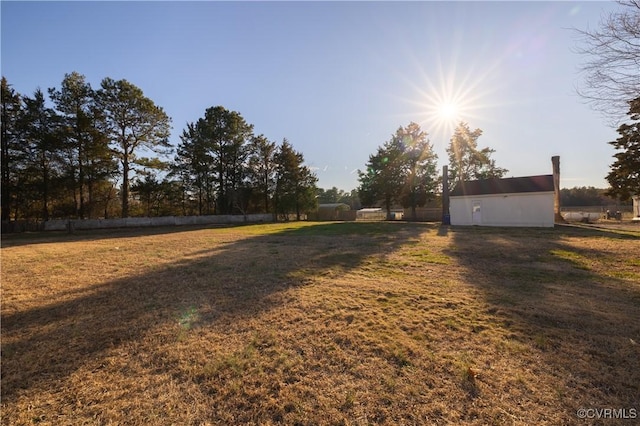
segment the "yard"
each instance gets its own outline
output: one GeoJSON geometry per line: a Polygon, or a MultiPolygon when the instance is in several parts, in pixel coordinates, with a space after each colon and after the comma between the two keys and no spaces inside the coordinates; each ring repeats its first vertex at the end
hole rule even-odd
{"type": "Polygon", "coordinates": [[[211,228],[163,228],[68,234],[28,234],[2,238],[2,259],[2,425],[95,425],[320,424],[351,425],[504,424],[633,424],[640,416],[640,230],[614,230],[565,226],[541,229],[448,228],[433,224],[300,222],[211,228]]]}

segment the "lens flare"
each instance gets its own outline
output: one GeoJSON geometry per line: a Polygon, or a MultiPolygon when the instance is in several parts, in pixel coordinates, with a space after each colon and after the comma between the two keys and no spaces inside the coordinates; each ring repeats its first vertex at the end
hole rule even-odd
{"type": "Polygon", "coordinates": [[[458,107],[452,103],[446,102],[438,106],[438,113],[442,120],[456,120],[458,113],[458,107]]]}

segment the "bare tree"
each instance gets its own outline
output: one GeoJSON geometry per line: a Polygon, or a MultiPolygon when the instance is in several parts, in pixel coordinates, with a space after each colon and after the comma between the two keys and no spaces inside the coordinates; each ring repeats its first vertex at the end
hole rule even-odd
{"type": "Polygon", "coordinates": [[[640,94],[640,0],[621,0],[617,2],[624,8],[610,13],[602,18],[598,29],[575,30],[580,34],[582,43],[576,51],[587,58],[580,70],[586,75],[582,86],[578,88],[578,93],[615,125],[623,118],[628,109],[630,100],[637,98],[640,94]]]}

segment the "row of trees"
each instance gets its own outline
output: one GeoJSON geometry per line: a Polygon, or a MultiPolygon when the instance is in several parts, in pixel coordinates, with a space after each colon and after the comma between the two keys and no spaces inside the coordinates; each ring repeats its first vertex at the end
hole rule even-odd
{"type": "Polygon", "coordinates": [[[560,189],[560,205],[564,207],[600,206],[626,205],[624,203],[620,203],[618,199],[607,196],[607,189],[590,186],[591,187],[582,187],[564,188],[560,189]]]}
{"type": "MultiPolygon", "coordinates": [[[[170,158],[172,148],[168,142],[170,118],[135,86],[125,80],[104,79],[95,91],[79,73],[66,74],[60,88],[48,89],[50,104],[40,89],[31,96],[20,96],[2,77],[1,219],[67,217],[273,212],[281,214],[298,213],[311,209],[315,202],[346,202],[354,208],[364,205],[384,205],[388,211],[396,204],[415,209],[434,197],[439,185],[435,154],[425,132],[415,123],[402,127],[370,157],[365,172],[359,172],[360,186],[349,194],[335,189],[315,192],[316,177],[303,164],[303,156],[286,141],[279,145],[253,133],[253,128],[239,114],[220,107],[209,108],[202,119],[188,124],[174,157],[170,158]]],[[[618,123],[626,110],[631,121],[618,127],[619,138],[609,143],[617,150],[607,179],[611,185],[607,194],[624,200],[640,192],[640,70],[640,1],[620,0],[621,9],[604,18],[598,29],[582,31],[583,45],[579,50],[588,59],[582,67],[587,79],[579,91],[591,104],[618,123]]],[[[479,129],[471,130],[466,123],[459,123],[447,149],[451,186],[461,180],[503,176],[506,170],[496,166],[489,148],[478,148],[479,129]]]]}
{"type": "MultiPolygon", "coordinates": [[[[405,127],[399,127],[391,139],[378,148],[375,154],[370,155],[366,170],[359,172],[359,195],[363,205],[383,205],[388,215],[395,204],[412,210],[412,218],[416,218],[416,208],[425,205],[428,201],[433,200],[442,182],[437,169],[437,157],[425,131],[417,124],[412,122],[405,127]]],[[[461,181],[504,176],[507,170],[497,166],[491,156],[495,151],[487,147],[479,149],[477,140],[483,133],[480,129],[471,130],[467,123],[461,122],[456,128],[447,148],[449,160],[449,174],[448,178],[451,188],[461,181]]]]}
{"type": "Polygon", "coordinates": [[[279,145],[262,135],[254,136],[253,127],[238,113],[219,106],[207,109],[203,118],[187,125],[175,154],[169,140],[171,120],[161,107],[145,96],[141,89],[125,80],[103,79],[99,90],[94,90],[82,74],[74,72],[65,76],[60,88],[50,88],[48,92],[52,108],[39,88],[31,96],[24,96],[13,90],[6,79],[2,77],[2,148],[2,191],[1,208],[2,220],[61,217],[107,217],[115,215],[220,214],[268,212],[286,216],[293,213],[298,215],[313,208],[316,202],[316,177],[304,163],[304,158],[286,139],[279,145]],[[119,195],[119,206],[114,202],[119,195]]]}
{"type": "Polygon", "coordinates": [[[183,133],[177,151],[176,160],[170,175],[176,178],[185,186],[184,192],[192,195],[196,201],[198,214],[226,214],[256,212],[273,212],[283,215],[294,213],[298,216],[314,207],[316,202],[316,177],[304,163],[303,155],[295,150],[285,138],[279,146],[262,135],[254,136],[252,125],[248,124],[239,113],[218,106],[207,109],[204,117],[193,123],[189,123],[183,133]]]}

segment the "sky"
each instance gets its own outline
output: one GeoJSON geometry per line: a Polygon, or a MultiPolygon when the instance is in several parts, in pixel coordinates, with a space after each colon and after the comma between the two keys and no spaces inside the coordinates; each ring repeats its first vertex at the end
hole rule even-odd
{"type": "Polygon", "coordinates": [[[78,71],[97,89],[103,78],[125,79],[137,86],[172,118],[171,144],[177,146],[186,123],[198,121],[209,107],[220,105],[241,114],[254,130],[279,144],[285,137],[303,156],[318,178],[318,187],[349,191],[358,187],[358,169],[364,170],[369,157],[401,127],[415,121],[426,131],[442,166],[448,163],[446,149],[456,124],[463,121],[483,131],[477,145],[492,148],[497,165],[509,170],[506,177],[551,174],[551,156],[561,156],[561,187],[582,186],[609,187],[605,179],[615,150],[606,143],[618,138],[615,129],[576,94],[583,77],[578,68],[586,59],[575,52],[581,41],[575,29],[597,28],[602,16],[621,7],[612,2],[428,2],[153,2],[24,2],[1,1],[1,71],[15,91],[29,96],[37,89],[59,88],[66,73],[78,71]]]}

